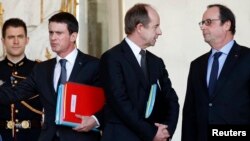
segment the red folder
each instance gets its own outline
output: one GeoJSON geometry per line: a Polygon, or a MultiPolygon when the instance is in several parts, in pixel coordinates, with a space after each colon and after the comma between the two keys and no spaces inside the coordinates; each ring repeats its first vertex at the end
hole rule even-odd
{"type": "Polygon", "coordinates": [[[97,112],[101,110],[104,105],[105,99],[104,93],[103,89],[98,87],[87,85],[76,83],[71,82],[67,82],[67,83],[63,85],[59,88],[58,95],[56,114],[56,124],[60,125],[64,125],[68,126],[75,127],[81,123],[82,121],[81,119],[76,117],[76,114],[80,115],[89,116],[93,115],[97,112]]]}

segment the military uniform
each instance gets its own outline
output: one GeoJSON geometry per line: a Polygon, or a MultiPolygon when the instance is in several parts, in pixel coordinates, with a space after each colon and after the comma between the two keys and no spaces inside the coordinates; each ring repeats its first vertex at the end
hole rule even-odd
{"type": "MultiPolygon", "coordinates": [[[[8,105],[0,105],[0,134],[2,137],[3,141],[37,141],[41,130],[42,110],[42,106],[40,102],[39,96],[37,95],[25,101],[20,102],[8,105]]],[[[26,78],[30,74],[32,69],[36,63],[36,62],[30,60],[25,57],[21,61],[15,64],[10,61],[6,58],[0,62],[0,84],[4,87],[14,87],[17,83],[26,78]]]]}

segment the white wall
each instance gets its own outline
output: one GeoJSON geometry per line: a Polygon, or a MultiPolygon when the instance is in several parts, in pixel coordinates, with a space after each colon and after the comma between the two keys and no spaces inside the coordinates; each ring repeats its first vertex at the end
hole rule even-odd
{"type": "Polygon", "coordinates": [[[154,6],[157,10],[161,18],[161,27],[163,35],[159,37],[157,42],[155,46],[148,49],[157,55],[163,58],[167,69],[169,73],[173,85],[179,97],[180,109],[180,117],[178,122],[178,126],[172,141],[180,141],[181,136],[182,109],[185,96],[187,77],[189,69],[190,62],[202,54],[203,54],[210,50],[210,47],[203,41],[203,37],[199,28],[198,23],[201,20],[203,12],[205,11],[208,4],[216,3],[220,3],[225,5],[229,7],[234,13],[236,17],[236,33],[235,37],[236,41],[240,44],[245,45],[250,47],[250,32],[249,28],[250,24],[250,7],[249,9],[250,1],[248,0],[241,0],[239,1],[233,0],[170,0],[124,0],[123,2],[124,9],[124,13],[131,7],[136,3],[148,3],[154,6]]]}
{"type": "MultiPolygon", "coordinates": [[[[34,59],[47,60],[45,56],[46,52],[47,47],[49,51],[53,56],[54,54],[51,50],[49,42],[48,29],[48,18],[59,10],[61,5],[61,1],[57,0],[55,1],[47,0],[43,0],[43,15],[41,15],[41,1],[39,0],[22,0],[24,1],[16,0],[0,0],[1,3],[2,1],[2,6],[4,10],[3,17],[3,21],[4,21],[10,18],[16,18],[16,17],[20,18],[26,23],[28,32],[28,36],[30,39],[25,51],[27,57],[34,60],[34,59]],[[43,21],[41,23],[41,19],[42,17],[43,21]]],[[[2,44],[0,44],[0,56],[1,58],[3,54],[2,51],[2,44]]]]}

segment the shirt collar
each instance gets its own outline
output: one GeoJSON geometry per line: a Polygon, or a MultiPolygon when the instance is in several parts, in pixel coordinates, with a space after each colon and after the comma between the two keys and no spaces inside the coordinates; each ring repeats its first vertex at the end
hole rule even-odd
{"type": "Polygon", "coordinates": [[[20,62],[14,63],[7,58],[7,57],[6,55],[5,60],[10,67],[15,67],[13,66],[17,67],[21,66],[25,63],[27,59],[25,55],[24,58],[19,61],[20,62]]]}
{"type": "MultiPolygon", "coordinates": [[[[221,52],[226,55],[228,55],[234,43],[234,40],[232,40],[229,42],[224,46],[218,51],[220,52],[221,52]]],[[[217,51],[219,50],[213,49],[212,50],[212,54],[211,54],[213,57],[214,53],[219,52],[217,51]]]]}
{"type": "MultiPolygon", "coordinates": [[[[141,49],[139,46],[138,46],[128,38],[126,36],[125,40],[128,44],[131,49],[135,55],[138,55],[140,53],[141,49]]],[[[146,51],[146,50],[145,49],[145,51],[146,51]]]]}
{"type": "Polygon", "coordinates": [[[62,59],[66,59],[68,63],[69,61],[70,64],[74,64],[75,61],[77,56],[78,51],[76,48],[64,58],[62,58],[59,56],[56,57],[57,63],[59,63],[59,60],[62,59]]]}

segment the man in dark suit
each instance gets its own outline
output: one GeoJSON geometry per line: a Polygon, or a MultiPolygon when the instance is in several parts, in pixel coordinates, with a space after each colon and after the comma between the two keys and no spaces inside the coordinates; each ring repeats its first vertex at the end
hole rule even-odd
{"type": "Polygon", "coordinates": [[[76,49],[75,44],[78,33],[78,23],[76,19],[72,14],[65,12],[61,12],[52,16],[49,20],[49,37],[52,50],[57,54],[56,58],[51,59],[47,61],[42,62],[36,65],[33,69],[31,75],[17,85],[14,89],[10,89],[0,88],[0,103],[8,103],[22,100],[31,97],[35,94],[39,93],[41,101],[43,105],[45,114],[44,125],[43,123],[41,134],[38,141],[83,141],[98,141],[100,138],[100,133],[90,130],[98,125],[97,123],[100,118],[100,114],[98,112],[96,115],[88,117],[88,116],[83,117],[85,121],[81,125],[73,129],[69,127],[59,126],[55,125],[55,117],[57,94],[56,94],[58,82],[61,70],[60,59],[66,59],[66,80],[68,81],[87,84],[90,85],[98,85],[98,72],[99,61],[98,59],[83,53],[76,49]]]}
{"type": "Polygon", "coordinates": [[[232,128],[237,125],[241,125],[250,124],[250,64],[250,49],[246,47],[238,45],[233,39],[235,32],[235,19],[234,15],[230,9],[220,4],[215,4],[213,5],[209,5],[203,15],[202,20],[199,24],[203,34],[205,42],[207,42],[212,48],[209,52],[197,58],[191,63],[184,106],[183,111],[182,136],[182,141],[207,141],[209,136],[212,134],[210,130],[208,130],[209,126],[219,125],[220,126],[227,125],[232,128]]]}
{"type": "MultiPolygon", "coordinates": [[[[25,48],[28,43],[29,39],[27,35],[27,28],[25,23],[21,19],[15,18],[10,18],[4,22],[2,30],[2,41],[5,51],[6,55],[4,59],[0,63],[0,82],[2,87],[13,87],[28,76],[31,72],[36,62],[28,59],[25,55],[25,48]]],[[[37,140],[40,134],[41,129],[42,115],[42,106],[38,94],[29,99],[21,102],[12,103],[7,105],[0,104],[0,133],[4,141],[32,141],[37,140]]]]}
{"type": "Polygon", "coordinates": [[[161,33],[160,24],[160,19],[158,14],[149,4],[137,4],[127,11],[125,18],[125,30],[127,37],[122,42],[103,54],[101,60],[101,77],[104,87],[107,101],[105,109],[105,125],[102,138],[102,141],[161,141],[166,140],[172,136],[175,130],[178,118],[179,110],[178,98],[172,86],[166,69],[163,60],[145,49],[148,47],[155,45],[156,40],[161,33]],[[152,85],[156,86],[156,95],[155,102],[153,106],[153,110],[149,117],[145,115],[146,113],[147,102],[149,99],[149,95],[152,85]],[[139,54],[144,50],[144,54],[139,54]]]}

